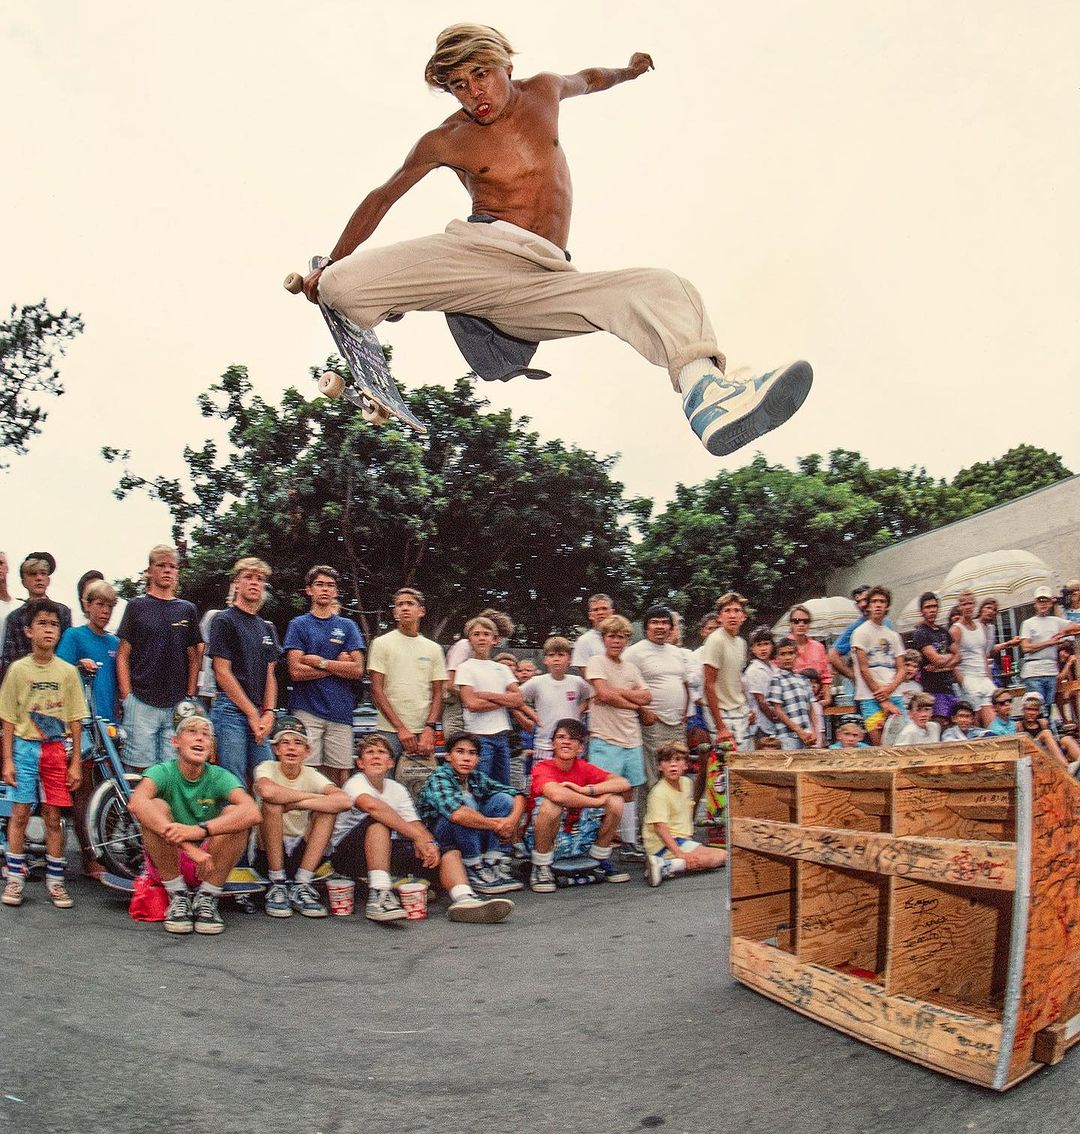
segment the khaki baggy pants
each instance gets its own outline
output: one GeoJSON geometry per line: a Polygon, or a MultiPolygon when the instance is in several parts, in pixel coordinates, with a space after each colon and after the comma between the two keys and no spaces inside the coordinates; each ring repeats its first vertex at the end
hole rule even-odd
{"type": "Polygon", "coordinates": [[[391,314],[412,311],[438,311],[481,316],[505,333],[534,342],[604,331],[617,335],[651,363],[667,368],[675,388],[680,368],[692,361],[720,354],[699,294],[692,284],[668,270],[645,268],[583,273],[570,265],[561,249],[545,239],[507,222],[473,223],[453,219],[443,233],[378,248],[361,247],[325,270],[319,283],[320,299],[362,327],[373,328],[391,314]]]}

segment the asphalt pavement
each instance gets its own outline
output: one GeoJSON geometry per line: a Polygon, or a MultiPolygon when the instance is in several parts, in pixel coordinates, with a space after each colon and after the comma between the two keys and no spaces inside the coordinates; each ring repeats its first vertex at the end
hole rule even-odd
{"type": "Polygon", "coordinates": [[[122,897],[84,879],[73,880],[74,910],[54,911],[35,879],[21,908],[0,907],[0,958],[5,976],[0,1004],[0,1130],[38,1134],[173,1134],[411,1132],[623,1131],[905,1134],[909,1132],[1054,1133],[1075,1130],[1080,1109],[1080,1048],[1004,1095],[964,1084],[892,1057],[776,1005],[733,981],[727,970],[726,873],[671,880],[652,891],[635,867],[630,884],[577,887],[548,895],[521,894],[509,920],[492,927],[450,924],[442,902],[425,921],[379,926],[362,919],[271,919],[225,906],[226,932],[220,937],[172,937],[159,925],[131,922],[122,897]]]}

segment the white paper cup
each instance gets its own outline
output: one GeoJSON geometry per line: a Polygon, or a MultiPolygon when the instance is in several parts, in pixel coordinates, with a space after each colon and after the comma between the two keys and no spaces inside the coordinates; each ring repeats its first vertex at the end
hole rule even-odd
{"type": "Polygon", "coordinates": [[[330,911],[332,915],[341,917],[353,915],[354,910],[355,881],[350,879],[328,879],[326,885],[330,911]]]}

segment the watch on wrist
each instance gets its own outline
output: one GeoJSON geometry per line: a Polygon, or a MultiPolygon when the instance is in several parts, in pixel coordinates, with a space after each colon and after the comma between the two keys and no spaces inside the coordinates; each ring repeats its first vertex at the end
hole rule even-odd
{"type": "Polygon", "coordinates": [[[425,729],[430,729],[434,731],[438,726],[438,722],[429,721],[425,723],[425,729]]]}
{"type": "Polygon", "coordinates": [[[321,658],[318,664],[318,669],[322,671],[326,671],[328,667],[327,659],[321,658]]]}
{"type": "Polygon", "coordinates": [[[207,823],[205,822],[200,822],[196,825],[201,828],[207,838],[211,838],[212,836],[207,823]]]}

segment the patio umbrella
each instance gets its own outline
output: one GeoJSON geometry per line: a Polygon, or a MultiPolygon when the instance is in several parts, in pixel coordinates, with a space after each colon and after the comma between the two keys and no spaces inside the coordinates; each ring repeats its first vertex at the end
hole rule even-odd
{"type": "MultiPolygon", "coordinates": [[[[812,621],[809,630],[809,637],[816,639],[824,639],[838,636],[860,613],[853,600],[844,595],[810,599],[797,605],[805,606],[810,612],[812,621]]],[[[773,636],[786,636],[791,632],[786,612],[772,629],[773,636]]]]}
{"type": "Polygon", "coordinates": [[[1030,552],[1017,549],[1008,549],[984,553],[961,560],[949,571],[942,585],[940,596],[943,610],[954,602],[962,590],[971,590],[978,599],[994,597],[1004,609],[1032,602],[1035,588],[1042,585],[1053,585],[1054,572],[1045,562],[1030,552]]]}

